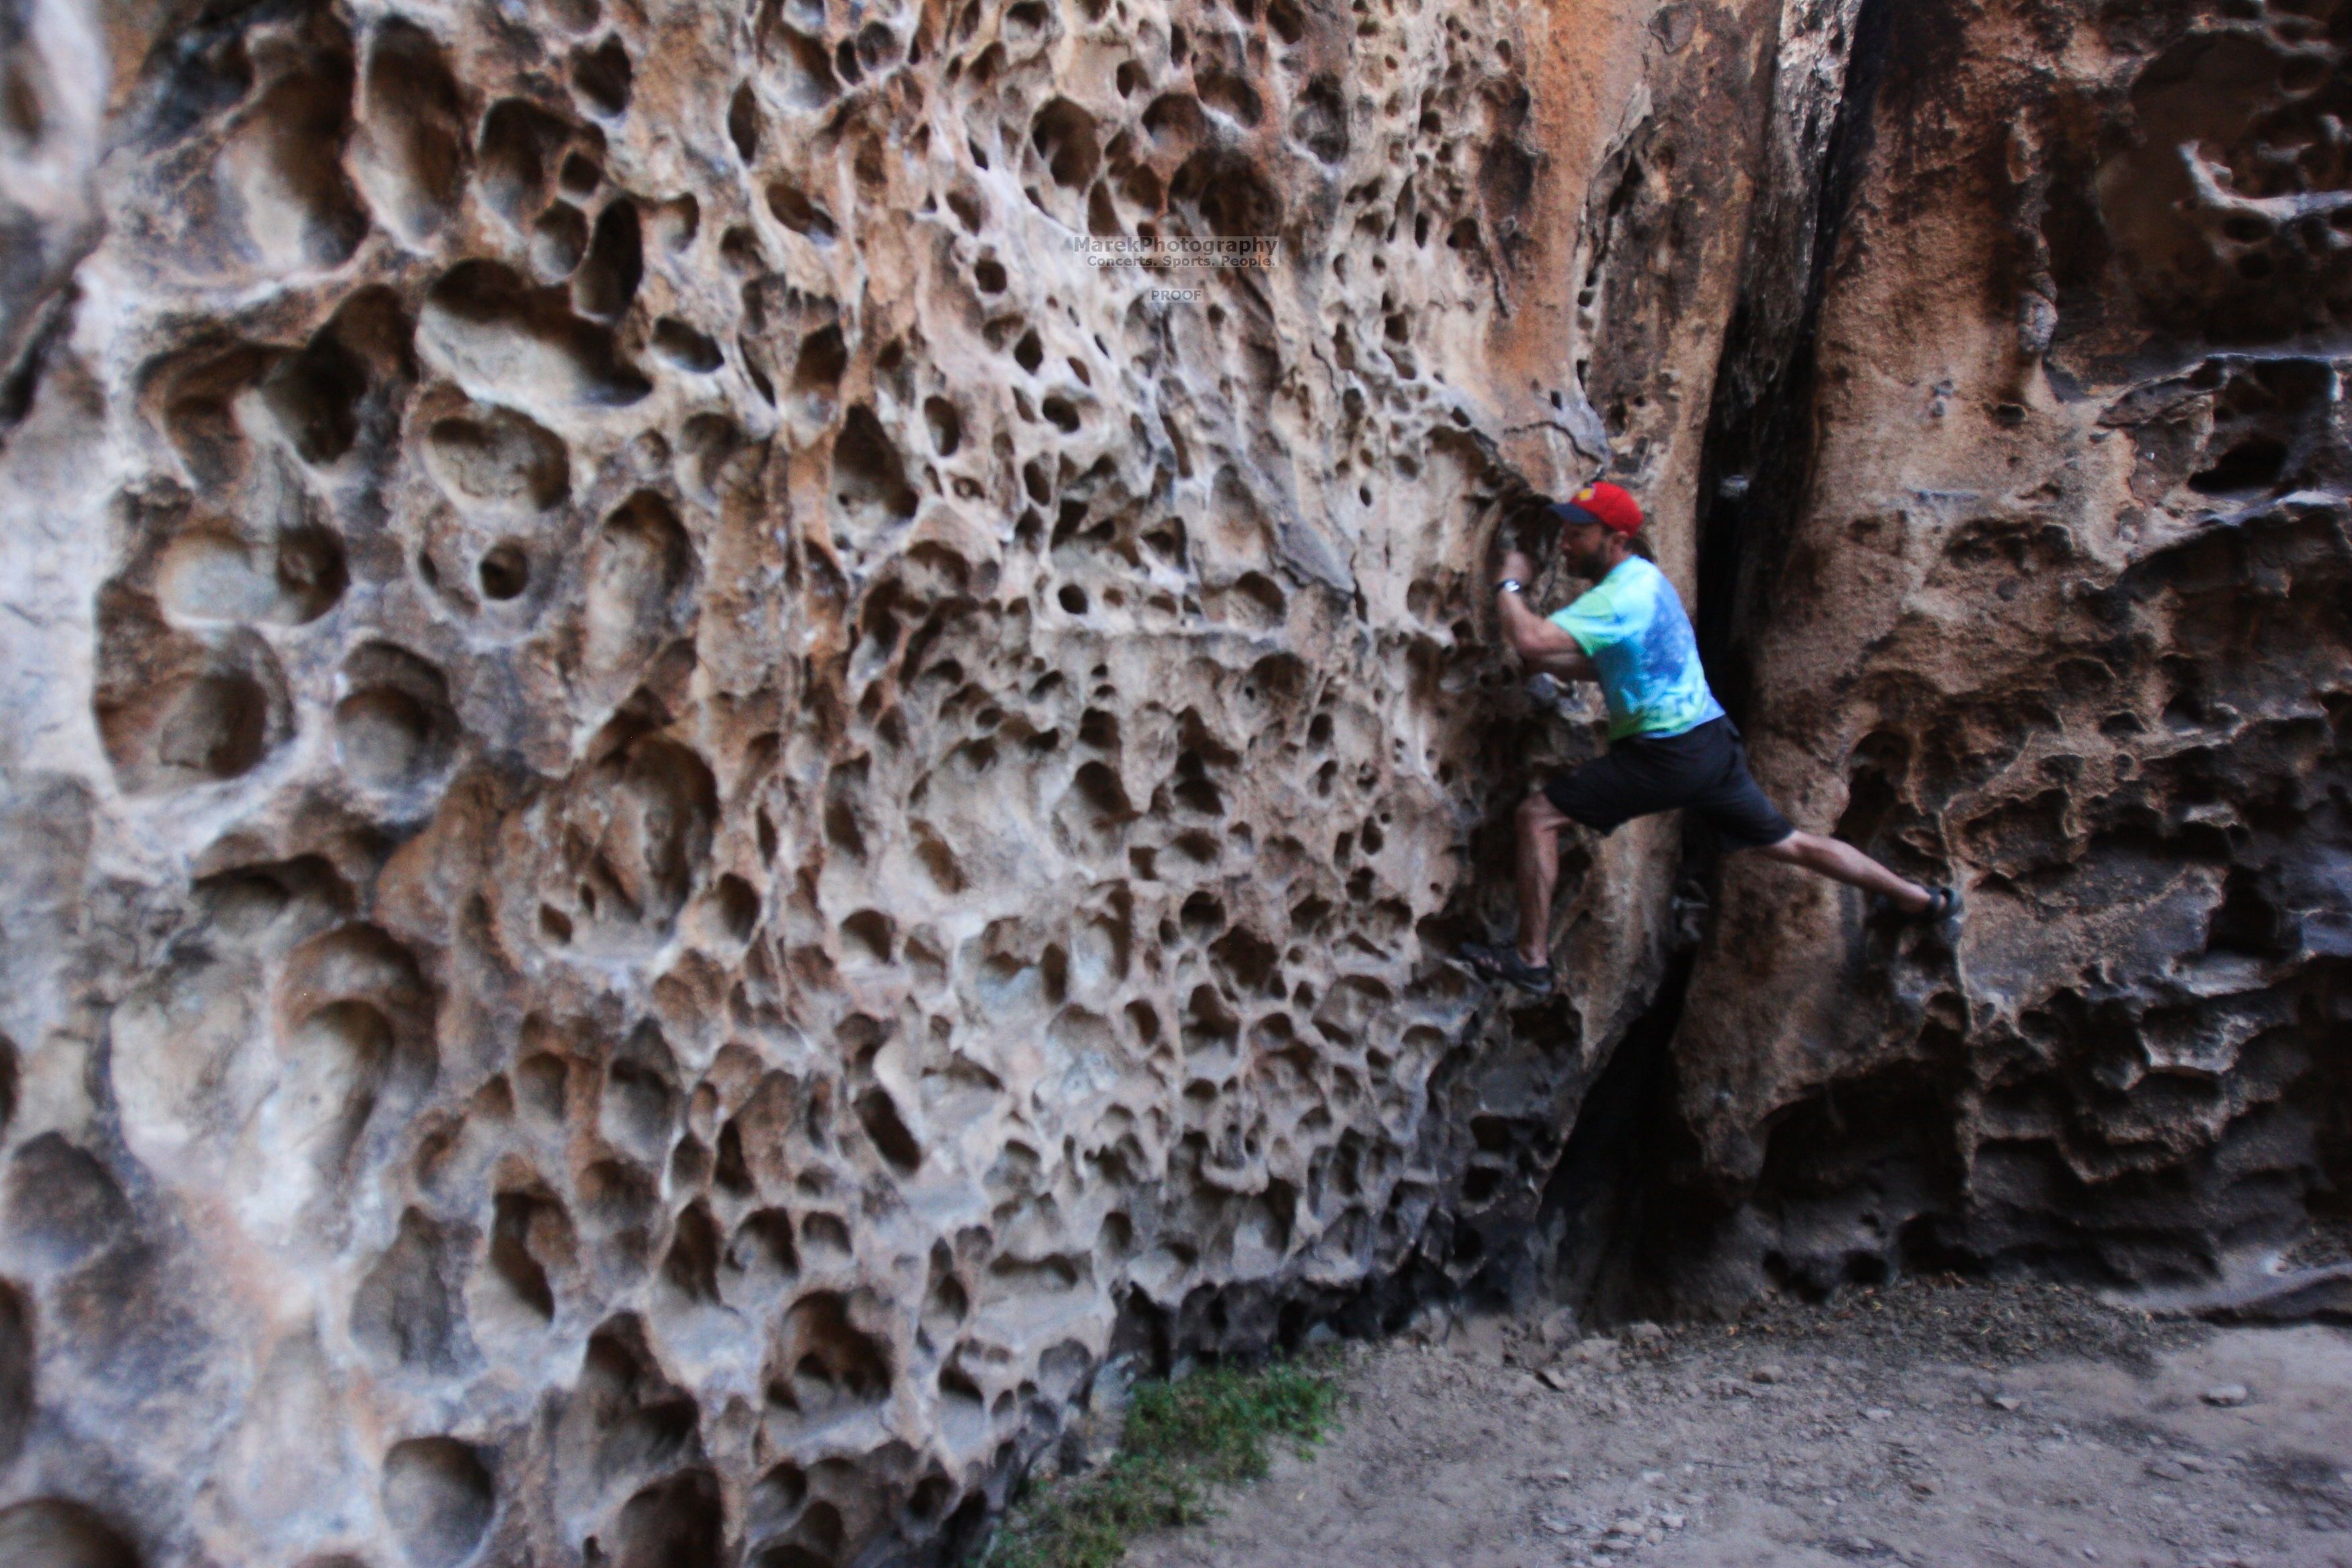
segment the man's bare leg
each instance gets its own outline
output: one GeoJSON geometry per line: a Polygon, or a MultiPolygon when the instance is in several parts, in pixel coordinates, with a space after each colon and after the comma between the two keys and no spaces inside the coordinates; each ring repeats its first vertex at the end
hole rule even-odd
{"type": "Polygon", "coordinates": [[[1539,789],[1524,799],[1517,813],[1517,879],[1519,917],[1517,944],[1520,959],[1534,967],[1548,967],[1550,905],[1558,877],[1558,835],[1570,819],[1558,810],[1539,789]]]}
{"type": "MultiPolygon", "coordinates": [[[[1898,876],[1853,847],[1835,839],[1798,830],[1778,844],[1759,847],[1756,852],[1767,858],[1792,864],[1868,891],[1883,894],[1906,913],[1919,913],[1927,910],[1933,899],[1928,889],[1898,876]]],[[[1525,833],[1522,829],[1522,900],[1526,884],[1525,833]]]]}

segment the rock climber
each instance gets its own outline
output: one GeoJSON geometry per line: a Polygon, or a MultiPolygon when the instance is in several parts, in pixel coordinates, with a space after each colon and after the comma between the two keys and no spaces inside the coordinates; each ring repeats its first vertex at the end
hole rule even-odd
{"type": "Polygon", "coordinates": [[[1504,636],[1525,666],[1559,679],[1596,681],[1607,707],[1609,748],[1603,755],[1554,776],[1527,796],[1517,812],[1517,943],[1465,943],[1461,954],[1479,973],[1542,995],[1552,988],[1549,937],[1560,830],[1573,821],[1604,835],[1632,818],[1679,808],[1696,811],[1714,826],[1727,851],[1748,848],[1874,893],[1907,917],[1956,929],[1962,907],[1958,889],[1914,884],[1841,840],[1796,830],[1750,777],[1741,736],[1707,685],[1691,624],[1674,585],[1639,548],[1643,514],[1633,496],[1614,483],[1596,482],[1544,509],[1560,523],[1562,563],[1593,586],[1548,619],[1528,605],[1524,591],[1535,570],[1528,555],[1514,548],[1503,557],[1496,601],[1504,636]]]}

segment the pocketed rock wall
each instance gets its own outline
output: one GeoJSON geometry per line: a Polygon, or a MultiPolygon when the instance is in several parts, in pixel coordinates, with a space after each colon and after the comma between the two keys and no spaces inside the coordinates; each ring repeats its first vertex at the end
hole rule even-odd
{"type": "Polygon", "coordinates": [[[1879,83],[1841,241],[1823,284],[1809,405],[1817,457],[1780,513],[1717,506],[1742,572],[1737,640],[1759,774],[1804,826],[1842,835],[1918,876],[1958,879],[1971,906],[1958,948],[1869,917],[1858,896],[1735,864],[1677,1041],[1683,1110],[1699,1147],[1682,1176],[1706,1245],[1677,1263],[1685,1300],[1736,1299],[1764,1277],[1817,1290],[1906,1268],[2028,1265],[2203,1299],[2352,1310],[2352,1282],[2308,1233],[2347,1218],[2352,1129],[2347,958],[2352,958],[2352,468],[2343,394],[2352,301],[2352,170],[2345,141],[2352,8],[2324,0],[2238,0],[2218,5],[1906,4],[1880,17],[1879,83]]]}
{"type": "Polygon", "coordinates": [[[1580,377],[1635,385],[1611,413],[1686,582],[1698,447],[1779,36],[1773,7],[977,0],[918,8],[818,0],[110,7],[22,0],[6,8],[0,578],[0,1559],[16,1567],[878,1563],[958,1551],[1108,1356],[1257,1345],[1407,1275],[1461,1281],[1527,1223],[1577,1098],[1654,989],[1669,942],[1667,828],[1622,835],[1574,873],[1561,921],[1573,995],[1515,1030],[1430,953],[1504,909],[1503,848],[1528,745],[1591,746],[1528,709],[1479,630],[1493,496],[1590,474],[1606,441],[1580,377]],[[1145,233],[1278,238],[1271,270],[1158,276],[1092,268],[1072,241],[1145,233]],[[1690,325],[1612,358],[1603,299],[1637,295],[1690,325]]]}
{"type": "Polygon", "coordinates": [[[1622,1041],[1672,1041],[1680,1115],[1633,1148],[1638,1288],[1687,1308],[1948,1264],[2031,1265],[2229,1299],[2313,1302],[2343,1287],[2303,1238],[2352,1176],[2347,731],[2347,6],[1836,4],[887,4],[114,6],[17,0],[0,28],[0,1561],[42,1567],[877,1564],[960,1551],[1110,1358],[1259,1347],[1329,1315],[1378,1323],[1432,1292],[1530,1289],[1565,1139],[1622,1041]],[[1703,921],[1672,821],[1566,846],[1556,1001],[1501,1007],[1433,955],[1507,919],[1508,810],[1532,767],[1591,753],[1593,714],[1531,707],[1485,634],[1484,552],[1514,484],[1567,485],[1602,465],[1642,489],[1769,786],[1800,821],[1969,892],[1957,949],[1784,868],[1733,859],[1703,921]],[[1074,241],[1144,234],[1277,238],[1269,270],[1154,274],[1092,267],[1074,241]]]}

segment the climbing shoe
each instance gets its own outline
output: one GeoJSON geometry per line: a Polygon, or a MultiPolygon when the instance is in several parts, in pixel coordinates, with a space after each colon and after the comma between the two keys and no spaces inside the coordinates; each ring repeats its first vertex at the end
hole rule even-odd
{"type": "Polygon", "coordinates": [[[1930,903],[1925,910],[1914,912],[1910,917],[1918,922],[1935,926],[1948,937],[1958,937],[1964,912],[1962,897],[1957,886],[1930,888],[1930,903]]]}
{"type": "Polygon", "coordinates": [[[1553,988],[1553,971],[1549,965],[1529,965],[1510,943],[1465,942],[1458,950],[1459,957],[1482,977],[1511,984],[1538,996],[1549,995],[1553,988]]]}

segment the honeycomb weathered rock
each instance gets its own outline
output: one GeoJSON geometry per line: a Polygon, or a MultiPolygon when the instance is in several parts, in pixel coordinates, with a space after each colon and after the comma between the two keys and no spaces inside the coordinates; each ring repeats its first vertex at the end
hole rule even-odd
{"type": "MultiPolygon", "coordinates": [[[[31,226],[59,263],[0,300],[16,386],[5,429],[5,815],[0,1388],[12,1562],[342,1564],[848,1563],[952,1551],[1114,1349],[1265,1343],[1285,1301],[1334,1305],[1406,1270],[1465,1279],[1532,1215],[1560,1125],[1663,969],[1666,828],[1622,837],[1564,912],[1580,996],[1515,1038],[1425,946],[1500,896],[1465,877],[1537,725],[1476,629],[1497,483],[1589,473],[1605,443],[1581,387],[1602,279],[1636,268],[1721,310],[1746,192],[1737,135],[1679,177],[1722,211],[1672,257],[1612,248],[1609,193],[1639,182],[1664,102],[1742,59],[1772,13],[1186,2],[382,5],[265,4],[110,16],[106,125],[34,110],[9,152],[82,170],[31,226]],[[1083,242],[1142,235],[1278,240],[1269,270],[1097,268],[1083,242]]],[[[1653,423],[1665,500],[1690,489],[1705,397],[1653,423]]],[[[1704,383],[1714,329],[1679,340],[1671,363],[1704,383]]],[[[1706,113],[1751,135],[1738,94],[1706,113]]]]}
{"type": "Polygon", "coordinates": [[[1629,1213],[1687,1301],[1954,1259],[2053,1260],[2127,1279],[2192,1279],[2287,1237],[2347,1176],[2345,773],[2342,71],[2352,9],[2313,0],[2128,8],[1855,0],[1440,8],[1414,0],[539,0],[0,9],[0,1558],[34,1564],[836,1564],[953,1553],[1112,1354],[1259,1346],[1332,1312],[1374,1321],[1426,1289],[1527,1289],[1620,1127],[1663,1183],[1629,1213]],[[1526,700],[1480,628],[1496,499],[1602,463],[1643,493],[1764,775],[1799,820],[1970,886],[1974,921],[1957,954],[1874,923],[1843,893],[1735,860],[1697,954],[1707,868],[1664,819],[1565,846],[1559,1001],[1497,1008],[1436,955],[1507,909],[1507,806],[1533,768],[1597,743],[1526,700]],[[1086,246],[1146,235],[1278,240],[1268,270],[1096,268],[1086,246]],[[1684,1125],[1649,1125],[1622,1081],[1568,1140],[1605,1064],[1672,1036],[1684,1125]]]}
{"type": "MultiPolygon", "coordinates": [[[[1852,214],[1822,293],[1809,415],[1821,437],[1811,470],[1763,487],[1780,502],[1709,522],[1748,533],[1736,621],[1759,774],[1805,826],[1835,831],[1916,875],[1958,874],[1973,905],[1957,952],[1867,921],[1856,899],[1740,868],[1694,976],[1680,1048],[1683,1106],[1705,1152],[1692,1175],[1724,1215],[1709,1247],[1723,1280],[1769,1271],[1812,1289],[1907,1267],[2028,1262],[2114,1283],[2183,1287],[2271,1259],[2352,1192],[2352,1077],[2343,1047],[2352,930],[2352,653],[2345,327],[2352,319],[2352,175],[2344,143],[2352,8],[2318,0],[2221,5],[1886,7],[1871,49],[1882,85],[1855,162],[1852,214]]],[[[1724,473],[1769,456],[1726,442],[1724,473]]]]}

